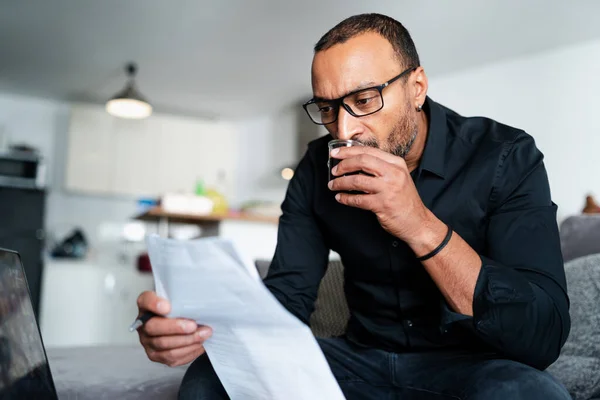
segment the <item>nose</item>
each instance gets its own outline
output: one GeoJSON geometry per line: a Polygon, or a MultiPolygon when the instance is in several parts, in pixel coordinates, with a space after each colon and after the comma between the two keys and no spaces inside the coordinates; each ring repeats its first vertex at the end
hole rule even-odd
{"type": "Polygon", "coordinates": [[[353,138],[361,133],[361,125],[357,118],[353,116],[342,106],[340,106],[338,113],[337,121],[329,125],[329,130],[333,137],[337,139],[349,140],[353,138]]]}

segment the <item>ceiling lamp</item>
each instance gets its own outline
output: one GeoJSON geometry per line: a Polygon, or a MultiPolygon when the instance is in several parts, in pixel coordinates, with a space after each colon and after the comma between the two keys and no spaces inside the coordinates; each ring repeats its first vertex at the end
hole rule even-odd
{"type": "Polygon", "coordinates": [[[281,175],[284,180],[288,180],[288,181],[292,179],[294,175],[294,171],[293,169],[289,167],[286,167],[281,170],[281,175]]]}
{"type": "Polygon", "coordinates": [[[139,92],[135,85],[134,77],[138,67],[133,63],[129,63],[126,67],[126,71],[129,79],[124,89],[119,92],[106,103],[106,111],[111,115],[122,118],[135,119],[142,119],[151,115],[152,111],[152,107],[139,92]]]}

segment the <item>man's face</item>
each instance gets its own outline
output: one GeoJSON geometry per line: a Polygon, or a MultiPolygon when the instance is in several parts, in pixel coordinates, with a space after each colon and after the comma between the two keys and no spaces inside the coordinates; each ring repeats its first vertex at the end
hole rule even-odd
{"type": "MultiPolygon", "coordinates": [[[[312,83],[314,97],[326,99],[335,99],[359,89],[382,84],[401,73],[404,67],[396,57],[392,46],[386,39],[375,33],[366,33],[355,37],[342,44],[338,44],[328,49],[315,54],[312,67],[312,83]]],[[[401,78],[382,90],[384,107],[376,113],[358,118],[351,115],[341,106],[337,121],[325,126],[335,139],[352,139],[402,157],[407,154],[417,133],[417,118],[413,96],[409,92],[405,79],[401,78]]]]}

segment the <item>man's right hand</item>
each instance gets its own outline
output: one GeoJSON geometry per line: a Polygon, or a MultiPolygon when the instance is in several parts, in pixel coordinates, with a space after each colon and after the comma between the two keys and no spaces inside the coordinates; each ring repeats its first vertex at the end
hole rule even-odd
{"type": "Polygon", "coordinates": [[[170,311],[170,303],[165,299],[158,297],[154,292],[146,291],[141,294],[137,300],[140,315],[147,310],[159,315],[148,320],[138,331],[140,341],[146,352],[149,359],[172,367],[186,364],[191,362],[204,353],[203,342],[213,334],[210,327],[197,325],[193,320],[169,318],[165,317],[170,311]]]}

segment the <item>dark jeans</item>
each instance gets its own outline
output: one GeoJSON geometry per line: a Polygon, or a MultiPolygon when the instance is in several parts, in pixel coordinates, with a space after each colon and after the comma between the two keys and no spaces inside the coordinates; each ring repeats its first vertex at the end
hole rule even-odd
{"type": "MultiPolygon", "coordinates": [[[[520,363],[498,358],[492,354],[477,354],[455,351],[420,353],[391,353],[380,350],[359,347],[341,338],[317,339],[347,400],[362,399],[390,400],[395,399],[409,400],[418,399],[520,400],[535,400],[572,399],[565,388],[550,375],[520,363]]],[[[229,399],[213,369],[207,356],[205,355],[196,360],[189,368],[184,377],[179,395],[179,400],[204,400],[229,399]]]]}

